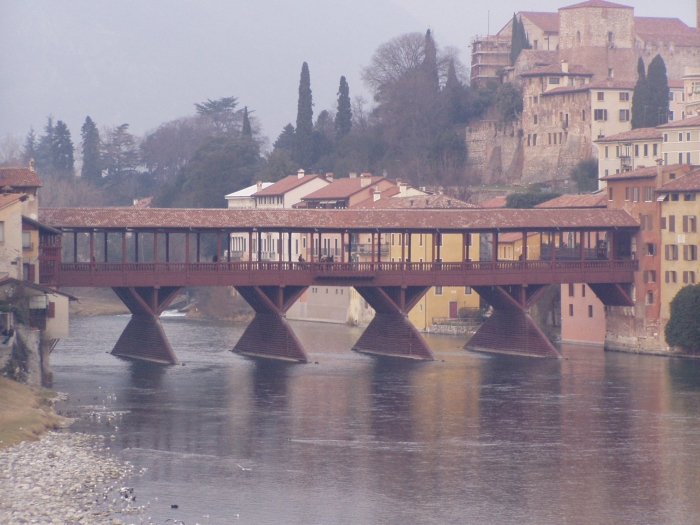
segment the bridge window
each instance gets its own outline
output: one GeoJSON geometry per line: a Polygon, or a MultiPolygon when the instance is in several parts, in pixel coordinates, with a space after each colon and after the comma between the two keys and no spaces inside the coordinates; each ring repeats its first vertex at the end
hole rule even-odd
{"type": "Polygon", "coordinates": [[[436,286],[434,290],[435,295],[443,295],[443,287],[441,286],[436,286]]]}

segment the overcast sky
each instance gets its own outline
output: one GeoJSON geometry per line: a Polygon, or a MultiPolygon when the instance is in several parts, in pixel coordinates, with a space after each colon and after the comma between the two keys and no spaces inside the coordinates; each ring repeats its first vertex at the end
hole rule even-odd
{"type": "MultiPolygon", "coordinates": [[[[112,0],[0,0],[0,137],[9,133],[24,136],[32,125],[40,133],[48,114],[67,122],[77,147],[81,123],[88,114],[101,126],[129,123],[133,132],[141,134],[166,121],[195,113],[193,103],[233,95],[254,111],[272,142],[286,123],[295,121],[298,83],[302,61],[309,63],[316,116],[323,109],[333,109],[340,75],[347,76],[352,96],[365,92],[360,80],[360,71],[379,44],[405,32],[432,29],[439,44],[459,47],[463,63],[469,64],[469,42],[475,34],[486,34],[489,21],[492,34],[508,22],[514,11],[554,11],[570,2],[532,1],[469,2],[462,0],[355,0],[348,2],[328,0],[112,0]]],[[[695,27],[695,6],[693,0],[683,0],[669,3],[649,0],[632,3],[636,15],[676,17],[695,27]]]]}

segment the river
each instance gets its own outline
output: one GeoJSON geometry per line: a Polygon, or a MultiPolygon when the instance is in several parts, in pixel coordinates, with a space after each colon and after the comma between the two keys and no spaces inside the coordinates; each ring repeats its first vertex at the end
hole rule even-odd
{"type": "Polygon", "coordinates": [[[565,347],[562,361],[471,353],[463,350],[459,337],[425,336],[438,359],[427,363],[376,360],[349,350],[362,330],[341,325],[292,322],[292,326],[309,353],[312,365],[290,365],[255,362],[230,352],[246,325],[164,317],[163,327],[183,365],[167,367],[123,361],[108,354],[130,317],[126,316],[73,318],[70,339],[62,341],[51,355],[55,389],[70,394],[70,400],[59,404],[56,410],[82,415],[71,430],[111,436],[111,453],[147,472],[128,481],[141,504],[150,502],[145,515],[121,518],[127,523],[165,523],[169,517],[192,524],[549,524],[699,524],[700,518],[700,361],[604,352],[598,348],[565,347]]]}

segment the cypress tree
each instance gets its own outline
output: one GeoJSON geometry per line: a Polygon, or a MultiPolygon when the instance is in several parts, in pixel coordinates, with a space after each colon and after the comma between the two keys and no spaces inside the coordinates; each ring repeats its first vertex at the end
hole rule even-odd
{"type": "Polygon", "coordinates": [[[37,144],[36,135],[33,128],[32,126],[25,140],[22,152],[22,161],[24,165],[29,165],[30,159],[36,159],[37,154],[36,152],[37,144]]]}
{"type": "Polygon", "coordinates": [[[54,130],[53,117],[48,115],[46,124],[44,127],[44,134],[39,138],[36,150],[35,164],[38,169],[50,168],[53,167],[53,159],[52,146],[54,139],[54,130]]]}
{"type": "Polygon", "coordinates": [[[423,65],[424,74],[431,92],[437,93],[439,90],[439,79],[437,61],[437,54],[436,45],[430,30],[428,29],[425,36],[425,45],[423,65]]]}
{"type": "Polygon", "coordinates": [[[511,65],[514,65],[520,53],[523,49],[530,49],[531,47],[522,22],[522,18],[517,19],[515,12],[513,16],[512,27],[511,47],[510,56],[510,61],[511,65]]]}
{"type": "Polygon", "coordinates": [[[661,56],[657,54],[649,65],[647,73],[647,83],[648,85],[652,124],[646,124],[655,126],[667,123],[669,114],[669,89],[665,63],[661,56]]]}
{"type": "Polygon", "coordinates": [[[349,87],[345,76],[341,76],[338,94],[337,112],[335,118],[335,123],[336,139],[340,139],[350,133],[352,125],[352,114],[350,97],[349,92],[349,87]]]}
{"type": "Polygon", "coordinates": [[[640,57],[638,61],[637,69],[638,77],[633,93],[632,102],[632,113],[631,124],[633,129],[639,128],[647,126],[647,116],[649,112],[650,101],[648,85],[645,70],[644,60],[640,57]]]}
{"type": "Polygon", "coordinates": [[[448,72],[446,82],[443,91],[447,115],[450,122],[454,124],[464,121],[465,117],[464,103],[465,93],[464,87],[457,77],[453,59],[449,61],[448,68],[448,72]]]}
{"type": "Polygon", "coordinates": [[[81,129],[82,145],[82,155],[83,163],[81,169],[81,178],[89,181],[96,182],[100,181],[102,177],[101,156],[101,146],[99,132],[96,125],[88,115],[81,129]]]}
{"type": "Polygon", "coordinates": [[[242,133],[243,137],[248,139],[252,139],[252,130],[250,122],[249,117],[247,106],[244,108],[242,128],[242,133]]]}
{"type": "Polygon", "coordinates": [[[309,168],[313,162],[313,108],[312,93],[310,85],[310,76],[308,64],[304,61],[301,71],[299,89],[297,118],[296,122],[295,139],[294,160],[303,168],[309,168]]]}
{"type": "Polygon", "coordinates": [[[74,147],[71,139],[71,135],[67,126],[63,121],[59,120],[56,124],[54,132],[54,138],[52,146],[53,167],[61,171],[63,175],[73,175],[74,165],[74,147]]]}

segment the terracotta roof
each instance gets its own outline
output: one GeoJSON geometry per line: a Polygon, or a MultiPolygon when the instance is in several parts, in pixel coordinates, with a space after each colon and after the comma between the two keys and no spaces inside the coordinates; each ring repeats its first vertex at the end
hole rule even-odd
{"type": "Polygon", "coordinates": [[[700,33],[694,28],[688,26],[678,18],[648,17],[635,17],[635,35],[643,41],[661,42],[672,42],[679,45],[698,45],[700,42],[700,33]]]}
{"type": "Polygon", "coordinates": [[[486,209],[493,208],[501,208],[505,207],[506,203],[506,196],[499,196],[484,201],[478,202],[477,205],[482,208],[486,209]]]}
{"type": "Polygon", "coordinates": [[[558,9],[561,10],[581,8],[616,8],[633,9],[633,7],[615,3],[604,0],[589,0],[584,2],[560,8],[558,9]]]}
{"type": "MultiPolygon", "coordinates": [[[[610,174],[602,177],[598,180],[619,180],[624,179],[647,178],[653,178],[657,176],[657,166],[650,166],[620,173],[610,174]]],[[[680,164],[675,164],[673,165],[669,165],[663,166],[663,172],[669,172],[675,170],[679,170],[688,171],[689,167],[688,165],[680,164]]]]}
{"type": "Polygon", "coordinates": [[[668,84],[669,88],[681,89],[684,88],[684,81],[682,80],[668,79],[668,84]]]}
{"type": "Polygon", "coordinates": [[[9,186],[16,188],[29,187],[41,187],[42,184],[37,173],[25,167],[7,167],[3,168],[0,168],[0,187],[9,186]]]}
{"type": "Polygon", "coordinates": [[[661,140],[662,134],[658,129],[651,127],[646,128],[639,128],[598,139],[593,141],[596,143],[603,143],[627,141],[642,140],[661,140]]]}
{"type": "Polygon", "coordinates": [[[656,128],[663,129],[683,127],[693,127],[700,126],[700,116],[692,117],[680,120],[670,122],[666,124],[661,125],[656,128]]]}
{"type": "Polygon", "coordinates": [[[525,17],[545,32],[555,33],[559,32],[559,12],[531,12],[521,11],[519,14],[525,17]]]}
{"type": "Polygon", "coordinates": [[[666,184],[657,190],[657,193],[676,192],[696,192],[700,191],[700,170],[697,170],[689,174],[674,180],[666,184]]]}
{"type": "Polygon", "coordinates": [[[556,64],[550,64],[543,66],[537,66],[519,75],[525,77],[531,76],[550,75],[566,75],[593,76],[593,72],[583,66],[574,64],[569,65],[569,72],[563,72],[560,62],[556,64]]]}
{"type": "Polygon", "coordinates": [[[535,206],[535,208],[551,209],[552,208],[603,208],[607,207],[608,198],[606,194],[601,192],[602,193],[588,194],[568,194],[560,196],[535,206]]]}
{"type": "Polygon", "coordinates": [[[591,82],[587,84],[576,86],[565,86],[552,89],[542,93],[541,96],[547,96],[557,94],[580,92],[588,91],[596,89],[633,90],[636,82],[615,80],[598,80],[600,81],[591,82]]]}
{"type": "Polygon", "coordinates": [[[0,209],[5,207],[17,201],[24,201],[29,197],[25,194],[17,193],[9,193],[7,194],[0,194],[0,209]]]}
{"type": "Polygon", "coordinates": [[[289,191],[316,178],[323,180],[326,180],[318,174],[308,174],[300,178],[296,175],[290,175],[280,180],[268,187],[263,189],[260,191],[253,194],[254,197],[263,196],[278,196],[283,195],[289,191]]]}
{"type": "Polygon", "coordinates": [[[381,180],[388,180],[381,176],[368,177],[342,178],[336,179],[331,183],[324,187],[312,193],[302,197],[303,201],[326,199],[338,199],[347,198],[354,194],[359,192],[364,189],[375,184],[381,180]],[[369,184],[362,186],[363,181],[365,181],[369,178],[369,184]]]}
{"type": "Polygon", "coordinates": [[[382,198],[376,201],[369,199],[362,202],[353,207],[353,209],[358,208],[381,209],[431,209],[470,208],[480,208],[479,206],[442,194],[440,195],[433,195],[402,197],[382,198]]]}
{"type": "Polygon", "coordinates": [[[45,224],[59,228],[112,228],[119,229],[132,228],[213,229],[246,229],[257,228],[272,231],[289,228],[309,230],[313,229],[331,231],[347,230],[362,231],[409,229],[415,231],[444,231],[481,230],[520,231],[524,228],[540,229],[571,228],[598,228],[621,227],[638,228],[638,222],[624,210],[591,209],[577,213],[564,209],[511,209],[375,210],[367,209],[333,210],[305,209],[197,209],[112,207],[114,208],[50,208],[40,209],[40,220],[45,224]]]}

